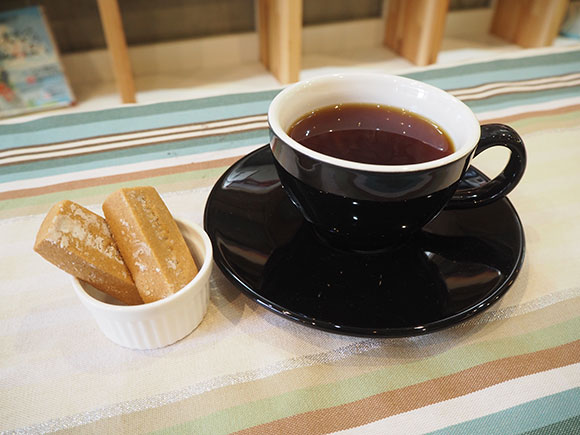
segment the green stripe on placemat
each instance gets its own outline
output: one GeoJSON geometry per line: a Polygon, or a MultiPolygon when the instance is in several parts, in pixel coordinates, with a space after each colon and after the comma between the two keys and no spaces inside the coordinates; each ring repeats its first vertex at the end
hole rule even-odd
{"type": "Polygon", "coordinates": [[[547,430],[551,428],[559,431],[567,427],[578,427],[578,417],[580,413],[580,388],[574,388],[563,392],[544,397],[492,414],[430,433],[431,434],[443,434],[496,435],[529,433],[533,429],[533,433],[544,434],[562,433],[571,434],[579,432],[554,432],[547,430]]]}
{"type": "Polygon", "coordinates": [[[580,434],[580,415],[564,420],[526,432],[522,435],[561,435],[580,434]]]}

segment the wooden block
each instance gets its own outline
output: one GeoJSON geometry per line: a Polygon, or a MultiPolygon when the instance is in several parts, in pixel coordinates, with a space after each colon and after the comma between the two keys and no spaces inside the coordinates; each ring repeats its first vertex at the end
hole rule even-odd
{"type": "Polygon", "coordinates": [[[533,0],[528,8],[526,8],[524,17],[520,22],[520,26],[517,38],[515,42],[524,47],[535,47],[548,46],[552,44],[558,33],[566,12],[569,2],[568,0],[533,0]]]}
{"type": "Polygon", "coordinates": [[[136,94],[132,70],[127,47],[120,11],[117,0],[97,0],[101,19],[108,49],[111,54],[115,78],[121,97],[122,103],[132,103],[136,102],[136,94]]]}
{"type": "Polygon", "coordinates": [[[269,46],[269,28],[268,26],[269,22],[270,6],[271,0],[256,0],[256,19],[259,41],[259,52],[260,60],[267,69],[270,69],[269,46]]]}
{"type": "Polygon", "coordinates": [[[497,0],[495,4],[490,32],[508,41],[513,42],[516,40],[519,26],[519,22],[524,13],[525,2],[523,2],[516,0],[497,0]]]}
{"type": "Polygon", "coordinates": [[[449,5],[449,0],[390,0],[386,17],[384,44],[402,56],[419,65],[427,65],[435,62],[442,42],[446,16],[449,5]]]}
{"type": "Polygon", "coordinates": [[[498,0],[495,5],[490,32],[507,40],[526,48],[547,46],[551,45],[557,35],[569,4],[569,0],[498,0]]]}
{"type": "Polygon", "coordinates": [[[302,17],[303,5],[302,0],[257,0],[257,19],[260,48],[260,58],[265,67],[270,70],[280,83],[285,84],[298,81],[301,63],[302,37],[302,17]]]}

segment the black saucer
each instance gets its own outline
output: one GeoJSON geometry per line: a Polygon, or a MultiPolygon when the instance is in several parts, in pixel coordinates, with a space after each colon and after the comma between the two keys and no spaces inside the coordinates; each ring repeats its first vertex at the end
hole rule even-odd
{"type": "MultiPolygon", "coordinates": [[[[309,326],[336,333],[363,336],[398,337],[422,334],[453,325],[482,311],[500,298],[509,288],[519,272],[524,257],[524,233],[516,211],[506,198],[477,209],[445,211],[397,251],[386,254],[358,254],[336,250],[322,242],[287,197],[280,184],[269,147],[265,146],[238,161],[218,181],[209,196],[205,211],[205,228],[213,242],[215,262],[231,282],[253,299],[276,313],[309,326]]],[[[464,182],[477,185],[488,178],[475,169],[470,169],[464,182]]]]}

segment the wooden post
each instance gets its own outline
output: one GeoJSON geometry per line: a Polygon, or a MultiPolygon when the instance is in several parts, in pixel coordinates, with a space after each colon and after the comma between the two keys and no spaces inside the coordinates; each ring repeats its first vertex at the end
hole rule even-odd
{"type": "Polygon", "coordinates": [[[405,58],[418,65],[426,65],[435,63],[441,46],[445,24],[446,16],[449,5],[449,0],[390,0],[385,21],[385,31],[384,44],[405,58]]]}
{"type": "Polygon", "coordinates": [[[302,13],[303,7],[302,0],[257,0],[257,19],[260,49],[260,58],[265,67],[270,70],[280,83],[286,84],[298,81],[301,67],[302,35],[302,13]]]}
{"type": "Polygon", "coordinates": [[[117,0],[97,0],[99,11],[108,49],[111,55],[112,59],[114,73],[121,99],[123,103],[132,103],[136,102],[134,81],[120,12],[117,0]]]}
{"type": "Polygon", "coordinates": [[[527,48],[547,46],[551,45],[557,35],[565,15],[570,0],[497,0],[494,10],[490,32],[506,40],[527,48]]]}

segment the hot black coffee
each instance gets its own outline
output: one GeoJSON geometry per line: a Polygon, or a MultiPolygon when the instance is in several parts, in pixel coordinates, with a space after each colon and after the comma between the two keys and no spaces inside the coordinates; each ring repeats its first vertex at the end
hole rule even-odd
{"type": "Polygon", "coordinates": [[[452,142],[444,130],[431,121],[409,111],[393,107],[375,104],[348,103],[324,107],[308,113],[296,121],[289,130],[290,137],[308,148],[326,155],[355,162],[385,165],[400,165],[421,163],[442,158],[455,152],[452,142]]]}

